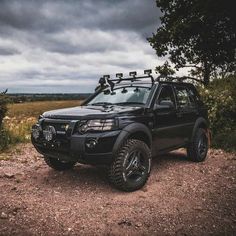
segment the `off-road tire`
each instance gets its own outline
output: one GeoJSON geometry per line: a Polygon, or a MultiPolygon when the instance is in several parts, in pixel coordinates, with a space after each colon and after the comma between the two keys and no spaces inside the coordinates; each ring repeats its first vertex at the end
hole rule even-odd
{"type": "Polygon", "coordinates": [[[133,139],[128,139],[124,145],[119,149],[109,169],[109,175],[108,177],[111,184],[118,189],[124,191],[129,192],[137,190],[143,187],[147,181],[149,177],[151,168],[151,153],[150,149],[147,145],[147,144],[142,141],[133,139]],[[131,182],[126,178],[125,173],[125,164],[127,161],[127,159],[131,153],[136,151],[137,150],[142,153],[141,156],[142,154],[143,163],[145,163],[146,167],[143,171],[143,175],[138,182],[131,182]]]}
{"type": "Polygon", "coordinates": [[[44,159],[46,164],[53,169],[60,171],[68,170],[73,168],[75,164],[75,162],[62,162],[59,160],[58,159],[47,156],[44,156],[44,159]]]}
{"type": "Polygon", "coordinates": [[[195,133],[193,139],[191,143],[190,142],[187,148],[187,155],[189,159],[195,162],[201,162],[205,160],[207,156],[208,149],[209,143],[206,129],[198,128],[195,133]],[[199,149],[199,143],[202,138],[205,140],[206,149],[202,156],[201,154],[200,156],[199,149]]]}

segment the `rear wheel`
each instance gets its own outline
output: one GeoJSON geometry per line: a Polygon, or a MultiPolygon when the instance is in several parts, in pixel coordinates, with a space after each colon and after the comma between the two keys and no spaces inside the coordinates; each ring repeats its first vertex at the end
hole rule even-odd
{"type": "Polygon", "coordinates": [[[129,139],[120,149],[117,154],[110,168],[109,173],[109,179],[112,184],[117,188],[121,190],[129,192],[134,191],[143,187],[149,178],[151,166],[151,153],[149,148],[143,141],[133,139],[129,139]]]}
{"type": "Polygon", "coordinates": [[[206,130],[199,128],[196,132],[192,141],[187,148],[187,154],[189,158],[193,161],[197,162],[201,162],[205,160],[207,156],[208,148],[209,144],[208,142],[208,138],[206,130]]]}
{"type": "Polygon", "coordinates": [[[74,167],[75,163],[76,162],[63,162],[55,158],[50,157],[48,156],[44,156],[44,159],[47,165],[52,168],[56,170],[61,171],[71,169],[74,167]]]}

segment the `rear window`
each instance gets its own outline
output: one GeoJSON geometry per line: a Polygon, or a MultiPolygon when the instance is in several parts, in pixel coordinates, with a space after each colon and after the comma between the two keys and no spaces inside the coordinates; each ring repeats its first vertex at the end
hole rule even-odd
{"type": "Polygon", "coordinates": [[[194,107],[195,105],[194,95],[192,96],[191,97],[191,92],[187,89],[189,88],[177,86],[175,88],[176,92],[177,102],[179,108],[183,109],[191,107],[194,107]]]}

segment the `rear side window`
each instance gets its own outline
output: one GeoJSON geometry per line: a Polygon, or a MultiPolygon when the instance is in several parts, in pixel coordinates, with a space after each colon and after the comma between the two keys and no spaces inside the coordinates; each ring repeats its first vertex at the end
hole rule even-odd
{"type": "Polygon", "coordinates": [[[191,97],[187,88],[185,87],[181,87],[177,86],[175,87],[176,91],[177,103],[179,108],[183,109],[191,107],[194,107],[195,105],[195,103],[193,97],[191,97]]]}
{"type": "Polygon", "coordinates": [[[203,103],[199,94],[195,88],[189,88],[190,98],[192,98],[196,104],[197,103],[199,105],[203,105],[203,103]]]}

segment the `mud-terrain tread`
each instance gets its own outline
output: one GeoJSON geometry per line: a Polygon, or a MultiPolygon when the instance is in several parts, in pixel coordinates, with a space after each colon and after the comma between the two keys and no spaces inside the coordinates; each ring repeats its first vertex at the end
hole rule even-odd
{"type": "Polygon", "coordinates": [[[198,128],[195,133],[193,140],[188,146],[187,149],[187,155],[189,159],[195,162],[202,162],[206,159],[207,155],[207,152],[206,155],[203,159],[201,158],[199,158],[197,148],[198,150],[198,140],[200,136],[201,136],[203,132],[206,133],[206,130],[201,128],[198,128]]]}
{"type": "Polygon", "coordinates": [[[109,179],[110,183],[114,185],[117,189],[129,192],[134,191],[143,187],[147,181],[150,175],[150,171],[148,174],[145,181],[140,185],[133,187],[128,187],[124,181],[122,173],[122,168],[125,155],[128,153],[131,147],[137,145],[140,149],[140,147],[144,149],[147,153],[148,158],[152,159],[151,158],[151,152],[147,144],[142,141],[134,139],[128,139],[122,147],[118,151],[113,163],[110,167],[109,172],[109,179]]]}

